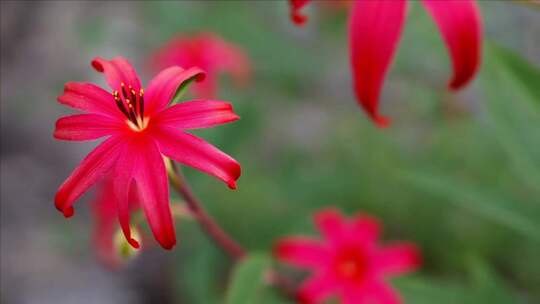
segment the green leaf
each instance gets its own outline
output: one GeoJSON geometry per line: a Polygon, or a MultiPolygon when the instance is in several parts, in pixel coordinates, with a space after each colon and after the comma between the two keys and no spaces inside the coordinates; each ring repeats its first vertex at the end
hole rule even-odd
{"type": "Polygon", "coordinates": [[[271,265],[271,260],[266,254],[254,253],[246,257],[237,264],[233,272],[231,282],[226,295],[226,304],[253,304],[260,303],[261,294],[264,289],[264,275],[271,265]]]}
{"type": "Polygon", "coordinates": [[[503,225],[540,242],[540,227],[532,220],[516,211],[515,204],[507,202],[499,196],[501,195],[484,193],[474,187],[443,175],[439,175],[415,172],[416,173],[406,173],[398,176],[404,180],[407,181],[425,191],[449,199],[448,201],[488,219],[503,225]]]}
{"type": "Polygon", "coordinates": [[[471,280],[475,289],[475,293],[478,297],[478,300],[482,300],[483,303],[500,304],[512,303],[517,304],[523,302],[516,297],[508,286],[489,266],[486,262],[477,257],[470,259],[469,265],[471,280]]]}
{"type": "Polygon", "coordinates": [[[487,43],[487,49],[491,56],[495,56],[505,67],[513,73],[514,77],[516,77],[534,98],[537,103],[540,103],[540,69],[536,67],[530,62],[523,58],[519,55],[508,49],[497,45],[493,43],[487,43]]]}
{"type": "Polygon", "coordinates": [[[537,104],[540,99],[540,72],[518,56],[491,43],[486,46],[486,54],[481,79],[482,84],[486,98],[486,121],[492,135],[497,139],[512,161],[515,174],[525,184],[536,190],[540,190],[540,171],[537,165],[538,161],[537,156],[540,152],[540,132],[534,132],[538,127],[540,120],[540,109],[537,104]],[[534,98],[535,94],[539,97],[534,98]]]}

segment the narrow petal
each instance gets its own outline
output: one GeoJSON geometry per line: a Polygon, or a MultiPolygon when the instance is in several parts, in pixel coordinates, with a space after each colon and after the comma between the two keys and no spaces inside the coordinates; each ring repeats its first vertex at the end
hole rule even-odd
{"type": "Polygon", "coordinates": [[[138,158],[140,154],[133,151],[127,144],[119,157],[114,170],[114,178],[112,182],[113,186],[113,192],[115,199],[118,218],[123,234],[130,245],[134,248],[139,248],[140,246],[137,240],[136,240],[131,236],[130,219],[130,192],[135,171],[139,163],[139,159],[138,158]]]}
{"type": "Polygon", "coordinates": [[[200,69],[195,67],[185,70],[178,66],[174,66],[166,69],[161,72],[155,77],[150,82],[145,93],[145,105],[148,115],[151,115],[164,109],[170,102],[179,88],[183,85],[194,79],[201,82],[205,76],[204,72],[200,69]]]}
{"type": "Polygon", "coordinates": [[[59,211],[63,212],[64,216],[69,217],[73,215],[74,211],[72,204],[76,200],[91,186],[97,181],[112,167],[119,155],[119,149],[122,145],[122,137],[118,136],[112,136],[95,148],[80,164],[73,172],[69,178],[61,185],[55,197],[55,203],[56,207],[59,211]]]}
{"type": "Polygon", "coordinates": [[[141,88],[141,84],[138,76],[135,70],[128,60],[120,56],[107,60],[100,57],[96,57],[91,63],[94,68],[99,72],[104,73],[106,81],[113,90],[120,90],[121,86],[121,83],[123,83],[127,86],[131,85],[133,89],[137,91],[141,88]]]}
{"type": "Polygon", "coordinates": [[[208,143],[198,137],[169,128],[161,128],[155,135],[161,151],[163,154],[183,164],[196,168],[225,182],[232,189],[236,189],[236,180],[240,177],[241,169],[237,161],[208,143]]]}
{"type": "Polygon", "coordinates": [[[291,18],[294,23],[298,25],[302,25],[306,22],[308,18],[299,11],[311,1],[309,0],[289,0],[289,2],[291,9],[291,18]]]}
{"type": "Polygon", "coordinates": [[[304,237],[287,237],[289,238],[284,238],[278,241],[274,248],[274,255],[281,261],[292,264],[299,267],[314,268],[321,268],[328,265],[330,256],[328,250],[321,241],[304,237]]]}
{"type": "Polygon", "coordinates": [[[397,243],[381,248],[374,257],[374,268],[383,274],[393,276],[413,271],[421,265],[421,255],[419,250],[414,244],[408,243],[397,243]]]}
{"type": "Polygon", "coordinates": [[[217,94],[218,86],[217,80],[218,76],[217,72],[215,70],[205,69],[206,75],[205,80],[201,82],[194,83],[190,88],[196,98],[205,99],[211,99],[215,98],[217,94]]]}
{"type": "Polygon", "coordinates": [[[159,123],[174,128],[187,129],[206,128],[238,120],[240,118],[234,112],[231,104],[223,101],[207,100],[195,100],[174,105],[162,111],[153,119],[159,123]]]}
{"type": "Polygon", "coordinates": [[[172,249],[176,243],[175,230],[169,203],[168,180],[163,158],[155,142],[151,139],[141,138],[135,144],[134,150],[138,152],[138,156],[133,176],[135,180],[142,206],[154,236],[163,248],[168,249],[172,249]]]}
{"type": "Polygon", "coordinates": [[[85,140],[93,140],[104,136],[116,134],[121,131],[124,125],[120,120],[113,118],[97,114],[78,114],[80,115],[75,115],[63,117],[57,120],[54,135],[55,138],[65,140],[74,140],[78,141],[85,140]]]}
{"type": "Polygon", "coordinates": [[[328,276],[321,274],[316,274],[304,282],[303,282],[298,291],[298,295],[297,295],[299,303],[306,304],[313,304],[322,303],[330,297],[335,291],[335,282],[328,276]]]}
{"type": "MultiPolygon", "coordinates": [[[[365,299],[366,303],[387,304],[399,304],[403,303],[399,294],[395,291],[389,286],[388,286],[383,282],[370,282],[368,287],[366,289],[362,294],[358,294],[359,299],[365,299]]],[[[350,302],[351,304],[360,302],[350,302]]]]}
{"type": "Polygon", "coordinates": [[[346,224],[345,220],[338,209],[332,208],[328,208],[315,213],[314,218],[315,223],[318,229],[323,236],[328,240],[335,243],[341,242],[345,236],[346,230],[346,224]]]}
{"type": "Polygon", "coordinates": [[[118,117],[122,114],[116,107],[112,94],[97,86],[91,83],[73,82],[65,83],[64,89],[64,93],[57,99],[59,103],[87,112],[96,114],[100,114],[113,117],[118,117]]]}
{"type": "Polygon", "coordinates": [[[449,0],[445,1],[423,0],[424,5],[433,18],[442,34],[452,59],[453,71],[453,75],[448,85],[450,89],[456,90],[463,87],[474,78],[480,64],[482,35],[481,30],[481,17],[475,0],[449,0]]]}
{"type": "Polygon", "coordinates": [[[386,117],[380,116],[378,108],[381,89],[388,69],[394,56],[402,30],[406,15],[406,0],[382,1],[355,1],[350,19],[349,37],[350,43],[350,53],[354,90],[359,103],[378,126],[383,127],[388,126],[389,121],[386,117]]]}
{"type": "Polygon", "coordinates": [[[375,218],[364,214],[360,214],[353,218],[351,225],[351,231],[355,239],[372,244],[373,244],[378,240],[381,233],[381,225],[379,221],[375,218]]]}

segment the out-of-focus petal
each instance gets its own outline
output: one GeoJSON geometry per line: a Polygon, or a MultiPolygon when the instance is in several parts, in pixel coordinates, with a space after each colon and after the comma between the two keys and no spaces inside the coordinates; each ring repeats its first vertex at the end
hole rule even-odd
{"type": "Polygon", "coordinates": [[[346,235],[346,222],[341,213],[338,209],[332,208],[327,208],[329,209],[324,209],[314,214],[314,220],[317,227],[320,232],[325,238],[331,242],[335,243],[339,243],[345,239],[346,235]]]}
{"type": "Polygon", "coordinates": [[[335,283],[329,276],[322,274],[314,274],[314,275],[301,284],[297,295],[299,303],[306,304],[313,304],[322,303],[332,295],[335,291],[335,283]]]}
{"type": "Polygon", "coordinates": [[[274,248],[274,255],[281,261],[292,264],[299,267],[316,268],[326,267],[329,261],[330,255],[328,248],[321,241],[304,237],[289,237],[280,239],[274,248]]]}
{"type": "Polygon", "coordinates": [[[379,99],[384,80],[396,50],[406,16],[406,0],[382,0],[380,1],[355,1],[350,18],[349,33],[350,53],[354,90],[359,103],[378,126],[383,127],[389,125],[389,120],[379,114],[379,99]]]}
{"type": "Polygon", "coordinates": [[[56,207],[59,211],[63,212],[64,216],[69,217],[73,215],[74,211],[72,204],[76,200],[91,186],[98,180],[103,177],[106,173],[113,165],[118,157],[119,151],[122,145],[123,140],[121,136],[112,136],[95,148],[79,165],[60,187],[55,197],[55,203],[56,207]]]}
{"type": "MultiPolygon", "coordinates": [[[[374,281],[369,283],[364,292],[365,293],[358,296],[362,296],[362,299],[365,299],[366,303],[389,304],[399,304],[403,303],[398,293],[391,288],[391,287],[387,285],[383,282],[374,281]]],[[[351,302],[347,304],[359,303],[357,302],[351,302]]]]}
{"type": "Polygon", "coordinates": [[[156,123],[163,124],[169,127],[184,129],[206,128],[234,121],[239,119],[239,116],[235,114],[231,104],[227,102],[214,100],[197,100],[180,103],[172,106],[162,111],[153,119],[156,123]]]}
{"type": "Polygon", "coordinates": [[[215,52],[215,56],[219,58],[219,61],[217,63],[220,67],[222,71],[230,73],[237,85],[245,85],[248,81],[251,75],[251,64],[245,52],[239,47],[231,43],[229,43],[221,39],[216,38],[214,43],[216,48],[214,52],[215,52]]]}
{"type": "Polygon", "coordinates": [[[120,117],[121,113],[115,105],[114,99],[111,93],[91,83],[73,82],[65,83],[63,95],[58,97],[58,102],[65,105],[87,112],[96,114],[100,114],[113,117],[120,117]]]}
{"type": "Polygon", "coordinates": [[[241,173],[241,168],[237,161],[200,138],[171,128],[164,127],[155,132],[155,137],[159,145],[160,150],[164,155],[185,165],[193,167],[218,178],[226,183],[232,189],[236,189],[236,181],[239,177],[241,173]]]}
{"type": "Polygon", "coordinates": [[[381,232],[381,225],[379,221],[375,218],[368,215],[363,214],[359,214],[352,219],[350,232],[351,232],[353,237],[358,240],[366,243],[373,244],[378,240],[381,232]]]}
{"type": "Polygon", "coordinates": [[[133,175],[144,212],[154,236],[161,246],[166,249],[171,249],[176,243],[175,230],[169,203],[168,179],[166,170],[162,156],[156,144],[152,139],[141,136],[135,140],[133,144],[138,146],[133,149],[138,152],[134,163],[135,165],[133,175]]]}
{"type": "Polygon", "coordinates": [[[77,114],[79,115],[74,115],[63,117],[57,120],[54,133],[54,137],[58,139],[82,141],[83,140],[93,140],[104,136],[116,134],[122,130],[125,125],[120,121],[118,119],[97,114],[77,114]]]}
{"type": "Polygon", "coordinates": [[[106,81],[113,90],[121,90],[121,83],[123,83],[127,86],[131,85],[134,90],[139,91],[141,87],[140,80],[135,70],[128,60],[123,57],[119,56],[109,60],[107,60],[100,57],[96,57],[91,63],[94,68],[99,72],[104,73],[106,81]]]}
{"type": "Polygon", "coordinates": [[[460,89],[473,79],[478,69],[481,58],[481,44],[482,40],[481,25],[481,17],[475,0],[447,0],[443,1],[431,0],[423,0],[424,5],[435,21],[443,36],[452,59],[453,71],[453,76],[449,83],[449,88],[454,89],[460,89]]]}
{"type": "Polygon", "coordinates": [[[151,115],[164,109],[170,102],[180,87],[189,81],[194,79],[201,82],[205,76],[204,71],[195,67],[184,70],[182,67],[174,66],[164,70],[151,80],[147,88],[144,96],[146,109],[145,112],[151,115]]]}
{"type": "Polygon", "coordinates": [[[421,265],[421,255],[419,250],[414,244],[402,242],[400,243],[396,243],[382,248],[375,254],[373,264],[374,262],[374,268],[385,275],[394,276],[413,271],[421,265]]]}
{"type": "Polygon", "coordinates": [[[308,18],[300,12],[301,9],[308,4],[311,0],[289,0],[290,7],[291,11],[291,19],[294,23],[298,25],[302,25],[306,22],[308,18]]]}
{"type": "Polygon", "coordinates": [[[112,183],[109,181],[102,184],[97,193],[96,198],[91,204],[94,220],[94,225],[92,237],[97,256],[103,263],[112,268],[118,267],[120,263],[119,257],[115,252],[113,238],[116,231],[117,220],[116,201],[113,190],[112,183]]]}

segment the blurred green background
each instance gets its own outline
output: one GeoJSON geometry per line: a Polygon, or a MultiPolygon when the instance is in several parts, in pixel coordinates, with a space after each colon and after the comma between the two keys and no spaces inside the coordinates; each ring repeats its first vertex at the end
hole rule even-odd
{"type": "MultiPolygon", "coordinates": [[[[540,43],[540,10],[504,1],[479,1],[484,19],[485,40],[483,63],[477,79],[466,89],[454,95],[444,90],[451,72],[447,52],[435,26],[420,4],[413,0],[397,57],[383,89],[382,111],[394,120],[389,129],[376,129],[354,102],[349,74],[345,10],[327,10],[316,4],[306,10],[311,20],[303,29],[291,25],[286,1],[272,1],[2,2],[1,131],[2,148],[1,193],[1,303],[222,303],[232,267],[229,259],[210,243],[192,220],[177,223],[178,244],[171,253],[151,247],[119,272],[108,271],[95,261],[90,242],[91,220],[86,197],[78,203],[78,215],[67,222],[53,207],[53,195],[60,184],[95,143],[81,144],[52,140],[55,119],[72,111],[54,102],[66,81],[91,81],[104,85],[102,77],[90,69],[89,63],[94,56],[112,57],[119,54],[131,59],[146,82],[152,77],[145,70],[147,56],[173,36],[210,30],[243,47],[253,62],[254,76],[249,86],[238,90],[226,76],[220,81],[219,99],[231,101],[242,120],[222,127],[195,132],[241,162],[243,171],[236,191],[230,191],[219,182],[195,170],[185,169],[190,183],[212,215],[249,250],[266,253],[281,235],[315,233],[311,220],[313,210],[336,205],[348,214],[363,210],[383,220],[386,240],[410,240],[420,245],[426,262],[419,273],[393,281],[408,303],[540,303],[540,43]]],[[[271,290],[262,290],[255,303],[289,303],[271,290]]]]}

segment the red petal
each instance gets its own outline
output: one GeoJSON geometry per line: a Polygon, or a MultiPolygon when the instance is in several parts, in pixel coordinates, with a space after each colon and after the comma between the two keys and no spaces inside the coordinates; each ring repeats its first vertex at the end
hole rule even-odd
{"type": "Polygon", "coordinates": [[[132,147],[137,156],[135,164],[133,176],[135,180],[140,200],[154,236],[163,248],[168,249],[172,249],[176,243],[175,230],[169,203],[168,179],[167,174],[162,156],[156,144],[152,139],[141,138],[137,139],[136,146],[132,147]]]}
{"type": "Polygon", "coordinates": [[[87,112],[96,114],[100,114],[113,117],[120,117],[121,112],[116,107],[112,94],[93,84],[89,83],[73,82],[65,83],[63,95],[58,97],[58,101],[62,104],[87,112]]]}
{"type": "Polygon", "coordinates": [[[322,274],[316,274],[304,282],[303,282],[298,291],[298,302],[304,304],[309,304],[324,303],[324,301],[330,297],[333,293],[337,291],[336,284],[330,277],[322,274]]]}
{"type": "MultiPolygon", "coordinates": [[[[370,282],[367,287],[362,293],[356,291],[357,299],[363,299],[367,303],[390,304],[399,304],[403,303],[398,293],[388,286],[383,282],[370,282]]],[[[351,302],[345,302],[345,304],[355,304],[360,302],[349,301],[351,302]]],[[[355,290],[350,292],[355,293],[355,290]]]]}
{"type": "Polygon", "coordinates": [[[141,84],[137,74],[135,70],[128,60],[120,56],[107,60],[100,57],[96,57],[91,63],[94,68],[99,72],[104,72],[106,80],[110,87],[114,90],[120,90],[121,84],[122,82],[127,86],[131,85],[133,89],[137,91],[141,88],[141,84]]]}
{"type": "Polygon", "coordinates": [[[421,254],[417,247],[412,243],[397,243],[380,249],[374,258],[374,266],[378,272],[388,275],[397,275],[415,270],[421,265],[421,254]]]}
{"type": "Polygon", "coordinates": [[[475,75],[479,66],[481,54],[481,43],[482,39],[481,26],[481,19],[478,8],[475,1],[471,0],[448,0],[444,1],[428,0],[423,0],[423,4],[434,19],[442,34],[452,59],[454,73],[449,83],[449,88],[454,89],[459,89],[466,85],[475,75]]]}
{"type": "Polygon", "coordinates": [[[181,85],[190,80],[195,79],[199,81],[203,80],[205,76],[204,72],[198,68],[192,68],[185,70],[178,66],[174,66],[166,69],[161,72],[155,77],[151,81],[148,86],[145,95],[145,104],[147,113],[151,115],[164,109],[170,102],[181,85]]]}
{"type": "Polygon", "coordinates": [[[311,1],[309,0],[289,0],[289,2],[291,9],[291,18],[294,23],[298,25],[302,25],[306,22],[308,18],[304,15],[300,13],[300,10],[311,1]]]}
{"type": "Polygon", "coordinates": [[[170,107],[161,112],[154,119],[155,122],[161,124],[174,128],[187,129],[206,128],[238,120],[240,118],[234,112],[231,104],[223,101],[207,100],[196,100],[177,104],[170,107]]]}
{"type": "Polygon", "coordinates": [[[314,218],[315,223],[318,229],[323,236],[328,240],[332,242],[337,243],[342,241],[346,235],[346,224],[345,220],[338,209],[332,208],[328,208],[315,213],[314,218]]]}
{"type": "Polygon", "coordinates": [[[115,118],[105,116],[97,114],[78,114],[80,115],[75,115],[63,117],[57,120],[54,133],[54,137],[58,139],[69,140],[93,140],[101,137],[118,133],[125,125],[115,118]]]}
{"type": "Polygon", "coordinates": [[[329,252],[322,242],[318,240],[302,237],[290,237],[279,240],[274,249],[274,255],[280,260],[300,267],[315,268],[320,268],[328,266],[329,260],[329,252]]]}
{"type": "Polygon", "coordinates": [[[119,149],[122,145],[123,138],[119,136],[113,136],[108,139],[95,148],[80,164],[73,172],[70,176],[60,187],[55,197],[55,204],[57,209],[64,213],[66,217],[72,216],[74,211],[72,206],[73,202],[79,198],[83,193],[106,173],[112,166],[118,157],[119,149]]]}
{"type": "Polygon", "coordinates": [[[130,147],[128,146],[123,149],[121,156],[118,159],[114,171],[114,178],[112,182],[114,195],[118,217],[122,231],[126,239],[132,247],[137,248],[141,247],[135,239],[131,237],[130,220],[130,205],[129,196],[135,170],[138,165],[138,161],[137,157],[139,153],[130,147]]]}
{"type": "Polygon", "coordinates": [[[363,242],[366,242],[370,244],[374,244],[378,240],[381,233],[381,225],[379,221],[375,218],[364,214],[361,214],[353,218],[351,225],[351,231],[355,239],[360,240],[363,242]]]}
{"type": "Polygon", "coordinates": [[[232,189],[236,189],[236,181],[239,177],[241,173],[240,165],[234,159],[203,140],[190,134],[185,133],[169,128],[161,128],[155,135],[162,153],[167,156],[181,163],[198,169],[210,175],[217,177],[226,183],[232,189]]]}
{"type": "Polygon", "coordinates": [[[350,19],[349,37],[351,62],[355,93],[360,104],[379,127],[386,127],[389,123],[389,119],[379,115],[378,108],[381,89],[389,66],[394,56],[405,18],[406,10],[406,0],[396,0],[394,1],[355,1],[350,19]]]}

